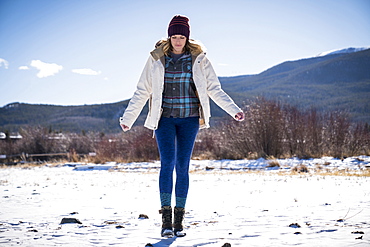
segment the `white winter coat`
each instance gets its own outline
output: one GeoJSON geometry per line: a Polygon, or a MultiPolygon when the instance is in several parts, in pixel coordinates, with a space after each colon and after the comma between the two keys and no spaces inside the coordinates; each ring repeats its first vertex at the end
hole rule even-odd
{"type": "MultiPolygon", "coordinates": [[[[126,109],[123,115],[120,119],[120,124],[123,124],[131,128],[141,112],[147,101],[149,100],[149,111],[144,126],[152,130],[156,130],[162,113],[162,94],[164,86],[164,76],[165,72],[164,63],[164,54],[161,46],[152,51],[148,59],[137,85],[137,88],[126,109]]],[[[242,111],[223,90],[216,74],[210,62],[207,58],[205,51],[198,54],[192,54],[193,60],[193,80],[195,84],[200,103],[200,128],[209,128],[209,120],[211,116],[209,98],[210,98],[227,113],[233,117],[238,113],[242,111]]]]}

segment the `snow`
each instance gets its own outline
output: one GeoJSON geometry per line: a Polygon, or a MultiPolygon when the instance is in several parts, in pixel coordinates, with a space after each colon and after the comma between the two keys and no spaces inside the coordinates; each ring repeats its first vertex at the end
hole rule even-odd
{"type": "MultiPolygon", "coordinates": [[[[300,159],[296,158],[284,159],[276,159],[272,160],[261,158],[254,160],[191,160],[190,167],[190,171],[209,170],[262,170],[275,170],[290,169],[293,167],[300,165],[304,165],[311,169],[319,169],[320,166],[330,169],[336,168],[339,170],[349,169],[353,171],[359,171],[370,168],[370,157],[366,156],[360,156],[356,157],[348,157],[343,159],[339,159],[331,157],[323,157],[319,159],[300,159]],[[271,162],[277,162],[281,167],[271,167],[271,162]]],[[[107,170],[130,171],[145,171],[160,168],[160,161],[154,161],[152,162],[130,163],[119,163],[111,162],[103,164],[66,163],[64,166],[74,167],[74,170],[80,171],[93,170],[107,170]]]]}
{"type": "Polygon", "coordinates": [[[359,47],[355,48],[353,47],[349,47],[351,48],[337,49],[332,50],[325,52],[323,52],[317,55],[317,57],[319,57],[329,55],[339,54],[348,53],[352,53],[362,51],[368,49],[370,49],[370,47],[359,47]]]}
{"type": "Polygon", "coordinates": [[[191,160],[190,187],[185,218],[186,237],[166,239],[160,237],[161,215],[157,212],[160,206],[158,187],[159,162],[90,164],[68,163],[55,166],[49,165],[30,167],[8,167],[0,169],[0,246],[124,246],[143,247],[150,242],[154,247],[222,246],[226,243],[236,246],[370,246],[370,179],[368,171],[370,162],[370,156],[360,156],[343,159],[337,159],[330,157],[304,160],[296,158],[273,160],[280,166],[271,166],[272,161],[261,158],[256,160],[191,160]],[[304,164],[310,172],[304,173],[292,173],[291,168],[304,164]],[[63,218],[77,218],[82,224],[60,224],[63,218]],[[139,218],[139,214],[146,214],[150,219],[139,218]],[[332,175],[342,171],[346,171],[339,176],[332,175]]]}

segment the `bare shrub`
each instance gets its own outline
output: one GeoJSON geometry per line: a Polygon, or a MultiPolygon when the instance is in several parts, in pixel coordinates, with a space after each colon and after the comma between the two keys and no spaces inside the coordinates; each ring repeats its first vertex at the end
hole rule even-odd
{"type": "Polygon", "coordinates": [[[214,128],[212,129],[204,129],[200,131],[199,132],[197,138],[195,142],[193,153],[193,158],[198,159],[218,159],[222,157],[225,157],[225,150],[223,141],[222,132],[218,130],[220,129],[214,128]]]}
{"type": "Polygon", "coordinates": [[[280,163],[276,160],[274,160],[267,163],[269,164],[265,167],[269,168],[280,167],[280,163]]]}
{"type": "Polygon", "coordinates": [[[249,129],[251,133],[254,140],[254,145],[262,156],[273,156],[277,157],[283,153],[283,148],[282,144],[283,138],[283,130],[284,128],[282,107],[280,103],[271,101],[267,101],[265,98],[260,98],[254,103],[249,106],[249,112],[247,109],[247,119],[249,123],[249,129]]]}
{"type": "Polygon", "coordinates": [[[284,131],[286,127],[284,120],[284,114],[282,105],[277,102],[269,101],[263,98],[258,98],[254,101],[250,101],[248,105],[245,108],[245,121],[241,122],[236,122],[232,120],[226,121],[221,127],[221,131],[224,137],[225,148],[228,154],[238,159],[247,157],[251,154],[257,154],[258,157],[265,157],[272,156],[279,157],[285,154],[284,147],[286,139],[284,131]]]}
{"type": "Polygon", "coordinates": [[[246,157],[248,151],[254,149],[251,147],[250,138],[248,134],[245,130],[246,130],[246,123],[242,122],[238,126],[236,122],[226,121],[226,123],[222,123],[219,128],[220,143],[217,149],[217,157],[222,159],[240,159],[246,157]]]}
{"type": "Polygon", "coordinates": [[[81,154],[87,154],[91,152],[95,151],[95,145],[98,141],[100,136],[96,133],[91,132],[87,133],[83,132],[82,134],[72,133],[65,136],[66,140],[64,143],[66,151],[70,151],[70,153],[73,149],[76,153],[81,154]]]}
{"type": "Polygon", "coordinates": [[[134,127],[131,131],[124,133],[114,134],[106,136],[101,134],[98,139],[94,141],[96,156],[92,158],[92,161],[96,163],[102,163],[110,161],[125,162],[137,162],[153,160],[157,160],[159,157],[157,148],[155,138],[153,138],[153,132],[141,126],[139,127],[134,127]]]}
{"type": "Polygon", "coordinates": [[[284,141],[286,152],[290,155],[304,156],[306,152],[305,149],[305,143],[306,133],[302,131],[304,128],[305,123],[304,118],[304,114],[300,112],[297,108],[288,106],[285,107],[284,116],[285,125],[284,126],[284,137],[285,143],[284,141]]]}
{"type": "Polygon", "coordinates": [[[306,165],[302,164],[301,164],[299,165],[298,165],[292,168],[291,170],[294,172],[302,173],[306,173],[309,172],[309,171],[306,165]]]}
{"type": "Polygon", "coordinates": [[[324,121],[323,116],[317,112],[317,110],[313,108],[311,108],[311,109],[305,112],[304,116],[306,124],[301,130],[306,132],[306,146],[307,148],[304,154],[307,156],[312,157],[312,156],[317,157],[321,157],[323,153],[322,149],[323,147],[323,137],[322,135],[324,127],[323,128],[324,121]]]}
{"type": "Polygon", "coordinates": [[[96,150],[95,148],[96,155],[93,159],[93,162],[98,163],[103,163],[111,161],[119,161],[123,160],[122,155],[124,148],[124,146],[120,139],[115,138],[103,137],[96,143],[96,150]]]}
{"type": "Polygon", "coordinates": [[[324,151],[326,155],[335,157],[340,158],[344,156],[346,142],[348,138],[350,125],[350,121],[348,119],[347,115],[341,112],[335,111],[327,114],[327,120],[324,127],[323,137],[325,141],[324,147],[324,151]]]}
{"type": "Polygon", "coordinates": [[[351,123],[348,116],[345,112],[335,111],[327,113],[319,112],[313,108],[306,110],[300,110],[295,107],[264,99],[265,98],[256,98],[245,107],[246,118],[244,122],[236,122],[232,120],[225,120],[217,129],[212,131],[212,135],[218,136],[214,141],[219,141],[219,144],[213,143],[218,158],[240,159],[241,158],[250,158],[253,153],[255,158],[273,156],[280,158],[296,156],[302,158],[306,158],[321,157],[325,155],[336,157],[343,157],[370,153],[370,130],[368,124],[356,123],[351,123]]]}
{"type": "MultiPolygon", "coordinates": [[[[61,153],[65,152],[65,151],[60,143],[62,140],[58,138],[57,133],[52,132],[49,128],[44,127],[40,126],[35,127],[27,127],[20,130],[20,135],[22,136],[22,140],[19,143],[18,150],[16,150],[20,153],[31,154],[42,154],[57,153],[61,153]]],[[[36,160],[47,160],[50,158],[46,156],[39,156],[32,159],[36,160]]]]}
{"type": "Polygon", "coordinates": [[[125,160],[133,162],[133,161],[137,162],[141,161],[158,160],[159,156],[158,150],[155,138],[153,138],[153,131],[152,131],[141,126],[140,127],[136,127],[129,132],[123,134],[126,143],[125,146],[124,151],[121,155],[125,160]]]}
{"type": "Polygon", "coordinates": [[[368,124],[356,123],[350,127],[350,131],[351,130],[347,136],[347,143],[346,148],[347,148],[346,152],[346,156],[353,156],[357,154],[361,154],[368,155],[370,154],[370,130],[368,124]]]}

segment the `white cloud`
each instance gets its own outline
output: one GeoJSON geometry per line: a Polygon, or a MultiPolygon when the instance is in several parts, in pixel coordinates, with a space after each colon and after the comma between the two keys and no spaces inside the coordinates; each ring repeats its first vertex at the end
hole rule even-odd
{"type": "Polygon", "coordinates": [[[5,69],[8,69],[9,63],[7,60],[0,58],[0,67],[4,66],[5,69]]]}
{"type": "Polygon", "coordinates": [[[21,66],[20,65],[19,70],[29,70],[29,67],[27,66],[21,66]]]}
{"type": "Polygon", "coordinates": [[[58,73],[63,69],[63,66],[55,64],[56,63],[46,63],[39,60],[32,60],[30,65],[33,67],[34,67],[39,70],[39,74],[38,72],[37,77],[42,78],[54,75],[58,73]]]}
{"type": "Polygon", "coordinates": [[[95,71],[91,69],[83,68],[85,69],[73,69],[72,72],[75,73],[83,75],[97,75],[101,74],[101,71],[95,71]]]}

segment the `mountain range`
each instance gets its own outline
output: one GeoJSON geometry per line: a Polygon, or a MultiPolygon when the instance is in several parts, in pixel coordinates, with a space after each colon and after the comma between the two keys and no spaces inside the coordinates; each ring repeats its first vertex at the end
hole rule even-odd
{"type": "MultiPolygon", "coordinates": [[[[323,53],[315,57],[302,59],[294,61],[287,61],[268,69],[259,74],[219,78],[223,88],[234,100],[238,105],[243,106],[258,96],[262,96],[267,99],[276,100],[296,106],[301,109],[314,107],[321,111],[328,111],[339,110],[348,112],[353,121],[361,121],[370,123],[370,49],[348,48],[342,50],[323,53]]],[[[12,103],[0,108],[0,131],[18,132],[19,128],[31,125],[42,125],[57,131],[79,132],[84,131],[95,131],[109,133],[119,132],[118,118],[121,116],[129,101],[125,100],[120,102],[107,104],[72,106],[43,105],[20,103],[12,103]]],[[[224,112],[212,102],[211,106],[213,121],[225,116],[224,112]]],[[[147,107],[145,107],[136,124],[142,124],[147,112],[147,107]]]]}
{"type": "Polygon", "coordinates": [[[293,61],[284,62],[265,71],[256,75],[225,78],[220,78],[223,84],[223,88],[231,94],[239,102],[243,99],[258,96],[279,100],[289,104],[297,106],[300,108],[315,107],[319,110],[337,110],[348,111],[354,121],[359,121],[370,122],[370,49],[362,50],[352,48],[342,50],[342,52],[336,51],[327,55],[293,61]]]}

